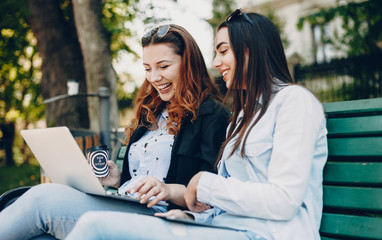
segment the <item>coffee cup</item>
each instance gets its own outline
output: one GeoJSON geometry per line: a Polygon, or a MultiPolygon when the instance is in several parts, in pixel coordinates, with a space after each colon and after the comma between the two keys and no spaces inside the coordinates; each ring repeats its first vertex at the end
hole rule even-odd
{"type": "Polygon", "coordinates": [[[94,172],[97,177],[105,177],[109,175],[109,166],[108,168],[107,160],[109,160],[109,148],[105,145],[101,145],[90,148],[88,148],[85,153],[86,157],[94,172]]]}

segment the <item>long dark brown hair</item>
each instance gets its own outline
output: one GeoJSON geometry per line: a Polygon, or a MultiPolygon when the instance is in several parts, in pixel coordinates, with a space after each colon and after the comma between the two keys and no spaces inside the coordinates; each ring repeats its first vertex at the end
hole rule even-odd
{"type": "Polygon", "coordinates": [[[173,99],[169,102],[164,102],[159,96],[157,91],[146,78],[136,97],[136,110],[135,117],[125,129],[127,139],[124,143],[127,144],[134,130],[140,125],[150,128],[157,127],[157,117],[166,106],[169,114],[169,120],[166,126],[170,134],[176,135],[180,129],[181,123],[185,116],[189,114],[192,116],[191,121],[195,120],[198,114],[198,109],[200,105],[207,97],[211,97],[217,100],[221,100],[217,88],[209,76],[205,62],[201,52],[193,37],[182,27],[177,25],[171,24],[167,33],[163,36],[158,36],[157,32],[160,27],[156,28],[150,32],[149,36],[144,36],[141,41],[143,48],[150,45],[161,44],[166,44],[173,49],[174,53],[182,57],[180,71],[180,80],[177,84],[176,92],[173,99]]]}
{"type": "MultiPolygon", "coordinates": [[[[272,97],[274,85],[276,84],[276,79],[287,84],[292,84],[293,80],[290,74],[280,36],[276,26],[267,18],[259,14],[249,12],[248,16],[253,21],[253,25],[242,15],[237,15],[222,23],[218,28],[218,30],[224,27],[228,27],[229,36],[231,44],[236,60],[236,69],[233,76],[232,84],[229,88],[224,101],[231,97],[233,104],[232,108],[233,114],[230,126],[227,133],[227,139],[223,144],[219,159],[226,144],[237,136],[231,155],[237,150],[240,145],[245,143],[251,130],[263,116],[267,110],[272,97]],[[241,110],[244,111],[243,118],[237,123],[238,117],[241,110]],[[248,66],[245,66],[245,53],[248,52],[248,66]],[[252,125],[251,122],[258,112],[258,115],[252,125]]],[[[241,156],[244,157],[244,146],[241,150],[241,156]]]]}

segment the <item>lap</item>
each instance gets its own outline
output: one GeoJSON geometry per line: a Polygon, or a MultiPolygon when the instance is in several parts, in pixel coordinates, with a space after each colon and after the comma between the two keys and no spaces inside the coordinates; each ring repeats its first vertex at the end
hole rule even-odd
{"type": "Polygon", "coordinates": [[[48,183],[50,184],[43,184],[33,187],[20,198],[27,198],[23,201],[35,202],[33,205],[43,205],[45,209],[49,209],[49,211],[59,211],[66,212],[66,215],[70,214],[74,216],[81,215],[85,212],[90,211],[118,211],[152,215],[156,211],[153,209],[147,208],[146,205],[122,200],[88,194],[62,184],[48,183]]]}
{"type": "Polygon", "coordinates": [[[155,240],[164,239],[210,239],[255,239],[262,240],[263,238],[252,232],[240,231],[208,227],[202,227],[189,224],[176,223],[161,219],[156,217],[125,213],[107,212],[89,212],[82,217],[81,217],[67,239],[127,239],[151,239],[155,240]]]}
{"type": "Polygon", "coordinates": [[[38,185],[33,187],[25,193],[12,204],[3,210],[0,215],[0,240],[5,236],[13,236],[13,239],[26,239],[38,236],[43,237],[49,236],[47,234],[55,236],[57,238],[64,238],[73,228],[80,217],[87,212],[92,211],[107,211],[137,213],[149,215],[153,215],[155,210],[139,203],[131,202],[98,196],[87,194],[67,186],[59,184],[50,183],[38,185]]]}

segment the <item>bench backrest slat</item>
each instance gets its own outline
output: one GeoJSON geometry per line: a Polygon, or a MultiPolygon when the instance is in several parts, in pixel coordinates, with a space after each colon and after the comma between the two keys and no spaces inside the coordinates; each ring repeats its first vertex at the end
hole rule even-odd
{"type": "Polygon", "coordinates": [[[325,233],[328,237],[333,236],[344,237],[341,239],[349,239],[351,236],[351,239],[381,239],[382,233],[382,218],[373,218],[362,216],[349,215],[333,214],[323,213],[323,220],[321,223],[321,233],[325,233]]]}
{"type": "Polygon", "coordinates": [[[371,186],[376,185],[382,185],[382,162],[328,162],[325,167],[324,176],[324,184],[349,185],[354,185],[352,186],[361,185],[367,185],[371,186]]]}
{"type": "Polygon", "coordinates": [[[329,138],[328,141],[329,156],[333,157],[334,156],[353,156],[351,157],[360,156],[382,156],[382,136],[378,137],[371,137],[349,138],[329,138]]]}
{"type": "Polygon", "coordinates": [[[351,136],[374,135],[382,135],[382,119],[381,115],[376,115],[374,116],[363,116],[359,117],[341,118],[329,118],[327,122],[327,129],[331,136],[338,136],[338,137],[346,135],[347,136],[351,136]]]}
{"type": "Polygon", "coordinates": [[[325,103],[324,106],[326,114],[332,117],[344,115],[351,115],[355,116],[360,115],[374,115],[382,112],[382,98],[375,98],[373,99],[368,99],[348,101],[339,102],[325,103]]]}
{"type": "Polygon", "coordinates": [[[375,189],[375,188],[349,187],[324,186],[324,198],[325,206],[331,208],[343,209],[350,210],[361,210],[365,212],[368,211],[372,212],[379,211],[382,213],[382,189],[380,188],[375,189]]]}
{"type": "Polygon", "coordinates": [[[328,140],[328,148],[329,152],[328,161],[324,169],[323,182],[324,186],[323,203],[324,201],[323,217],[321,223],[320,232],[322,239],[382,239],[382,98],[373,99],[328,103],[323,104],[327,118],[328,140]]]}

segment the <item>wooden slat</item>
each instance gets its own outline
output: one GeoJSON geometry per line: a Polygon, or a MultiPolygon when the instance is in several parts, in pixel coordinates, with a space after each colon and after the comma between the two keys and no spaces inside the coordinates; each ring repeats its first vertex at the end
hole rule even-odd
{"type": "Polygon", "coordinates": [[[324,186],[324,192],[323,196],[324,202],[324,206],[335,208],[354,210],[376,211],[382,212],[382,188],[371,188],[349,187],[324,186]]]}
{"type": "Polygon", "coordinates": [[[382,136],[380,137],[371,137],[349,138],[329,138],[328,143],[329,155],[332,156],[382,156],[382,136]]]}
{"type": "Polygon", "coordinates": [[[366,113],[381,112],[382,112],[382,98],[376,98],[372,99],[367,99],[359,100],[347,101],[339,102],[327,103],[323,104],[324,106],[325,112],[329,117],[331,116],[349,114],[354,115],[358,115],[358,114],[362,115],[366,113]]]}
{"type": "Polygon", "coordinates": [[[377,115],[375,116],[352,117],[348,118],[329,118],[327,122],[327,129],[330,135],[368,135],[373,134],[371,135],[382,134],[382,115],[377,115]]]}
{"type": "Polygon", "coordinates": [[[94,146],[95,146],[93,143],[93,136],[86,136],[84,137],[85,139],[85,150],[94,146]]]}
{"type": "Polygon", "coordinates": [[[84,152],[84,146],[83,137],[75,137],[75,140],[78,145],[79,145],[80,149],[84,152]]]}
{"type": "Polygon", "coordinates": [[[382,218],[373,217],[355,216],[336,214],[324,213],[322,217],[320,232],[324,235],[331,237],[335,235],[352,238],[356,238],[377,239],[381,239],[382,233],[382,218]]]}
{"type": "Polygon", "coordinates": [[[361,183],[365,185],[382,184],[382,163],[380,162],[329,162],[325,165],[324,174],[324,183],[350,183],[357,184],[361,183]]]}
{"type": "Polygon", "coordinates": [[[100,140],[100,135],[98,134],[93,136],[94,146],[96,146],[101,145],[100,140]]]}

